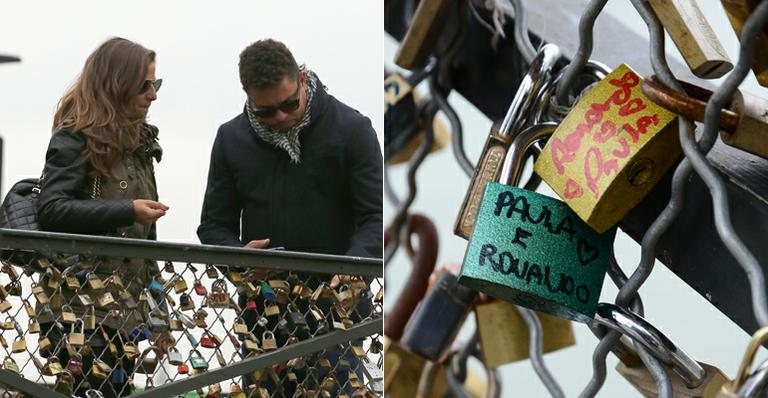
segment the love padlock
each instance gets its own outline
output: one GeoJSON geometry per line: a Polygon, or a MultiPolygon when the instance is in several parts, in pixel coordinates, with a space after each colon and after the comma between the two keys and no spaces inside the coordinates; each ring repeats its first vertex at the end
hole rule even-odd
{"type": "MultiPolygon", "coordinates": [[[[481,348],[483,355],[483,362],[487,368],[495,368],[502,365],[529,358],[530,338],[529,329],[516,306],[500,299],[475,304],[475,317],[479,334],[481,348]]],[[[540,323],[543,337],[543,354],[575,345],[575,339],[571,322],[567,320],[534,311],[540,323]]]]}
{"type": "Polygon", "coordinates": [[[650,101],[641,91],[641,77],[627,65],[622,64],[582,96],[558,127],[545,146],[535,164],[534,170],[568,205],[583,220],[597,232],[602,233],[612,227],[643,199],[680,157],[681,151],[677,130],[676,115],[650,101]]]}
{"type": "Polygon", "coordinates": [[[524,117],[531,109],[545,82],[549,79],[555,65],[560,56],[559,48],[551,43],[543,46],[537,55],[531,63],[529,71],[523,78],[502,123],[499,127],[493,126],[487,139],[463,202],[457,219],[454,226],[454,234],[463,238],[468,239],[476,222],[481,199],[486,183],[497,180],[502,170],[502,166],[511,142],[522,126],[524,117]]]}
{"type": "Polygon", "coordinates": [[[513,186],[490,182],[486,187],[478,214],[477,222],[466,251],[459,279],[459,283],[497,298],[564,318],[588,323],[594,316],[612,248],[615,229],[601,235],[582,222],[566,204],[556,199],[515,187],[519,181],[527,150],[535,143],[551,135],[556,126],[551,122],[527,127],[515,137],[504,163],[500,180],[513,186]]]}

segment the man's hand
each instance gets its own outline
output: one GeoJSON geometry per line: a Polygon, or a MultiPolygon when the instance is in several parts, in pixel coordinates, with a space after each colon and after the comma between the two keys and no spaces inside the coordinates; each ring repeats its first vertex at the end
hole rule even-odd
{"type": "Polygon", "coordinates": [[[134,217],[135,221],[143,225],[148,226],[155,222],[156,220],[165,215],[169,207],[159,202],[145,199],[137,199],[133,201],[134,217]]]}
{"type": "MultiPolygon", "coordinates": [[[[251,277],[257,280],[265,280],[268,276],[269,272],[274,271],[271,269],[266,269],[252,268],[250,273],[249,273],[251,277]]],[[[265,239],[257,240],[252,240],[245,245],[244,248],[259,249],[263,249],[267,247],[270,243],[270,239],[269,238],[265,239]]]]}
{"type": "Polygon", "coordinates": [[[268,238],[266,239],[256,240],[252,240],[245,245],[244,248],[258,249],[262,249],[266,248],[269,244],[270,243],[270,239],[268,238]]]}

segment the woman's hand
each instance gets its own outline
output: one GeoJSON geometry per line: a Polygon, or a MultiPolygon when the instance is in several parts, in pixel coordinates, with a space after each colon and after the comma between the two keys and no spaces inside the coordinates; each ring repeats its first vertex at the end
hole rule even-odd
{"type": "Polygon", "coordinates": [[[165,215],[169,207],[159,202],[150,200],[141,199],[133,200],[134,215],[135,221],[143,225],[148,226],[155,222],[159,218],[165,215]]]}

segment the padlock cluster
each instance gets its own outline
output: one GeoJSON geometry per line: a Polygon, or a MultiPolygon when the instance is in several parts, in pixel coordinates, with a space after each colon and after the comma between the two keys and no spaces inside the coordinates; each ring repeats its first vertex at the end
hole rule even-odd
{"type": "MultiPolygon", "coordinates": [[[[345,275],[331,288],[332,275],[253,269],[236,269],[222,265],[164,262],[149,275],[138,275],[125,271],[133,260],[125,259],[126,268],[107,267],[115,260],[89,256],[14,256],[3,262],[2,270],[11,282],[0,286],[0,313],[7,315],[1,324],[0,343],[7,352],[9,339],[12,349],[3,362],[4,368],[46,385],[68,396],[126,396],[139,387],[146,389],[264,354],[335,331],[345,331],[362,321],[381,317],[383,293],[380,280],[345,275]]],[[[232,397],[323,396],[371,396],[382,390],[383,375],[380,369],[381,343],[374,337],[350,342],[258,369],[224,383],[217,383],[196,392],[201,396],[215,397],[225,393],[232,397]]]]}

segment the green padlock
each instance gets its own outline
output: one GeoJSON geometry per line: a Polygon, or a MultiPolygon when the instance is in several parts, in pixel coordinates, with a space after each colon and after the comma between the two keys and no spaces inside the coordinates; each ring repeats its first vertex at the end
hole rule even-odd
{"type": "Polygon", "coordinates": [[[599,235],[587,225],[564,203],[553,198],[512,186],[518,183],[527,150],[536,142],[551,135],[557,126],[553,123],[545,123],[529,127],[520,133],[513,141],[505,161],[500,180],[511,185],[491,182],[487,184],[478,214],[477,222],[468,245],[459,279],[460,283],[497,298],[574,321],[587,322],[593,318],[608,265],[616,228],[599,235]]]}
{"type": "Polygon", "coordinates": [[[194,349],[190,351],[190,362],[193,369],[200,370],[208,370],[208,364],[204,357],[196,350],[194,349]],[[192,353],[196,354],[193,357],[192,353]]]}

